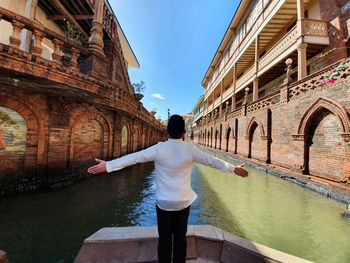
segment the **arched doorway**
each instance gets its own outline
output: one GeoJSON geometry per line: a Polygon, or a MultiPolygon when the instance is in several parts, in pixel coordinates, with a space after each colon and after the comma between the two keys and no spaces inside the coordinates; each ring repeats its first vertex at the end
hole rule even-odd
{"type": "Polygon", "coordinates": [[[316,175],[337,181],[345,181],[350,179],[346,169],[346,163],[349,162],[349,149],[348,142],[350,138],[350,123],[348,115],[342,106],[335,102],[324,98],[320,98],[314,102],[304,114],[299,125],[297,134],[299,138],[304,138],[304,165],[303,173],[316,175]]]}
{"type": "Polygon", "coordinates": [[[229,150],[230,141],[231,129],[229,126],[226,133],[226,147],[225,151],[228,152],[229,150]]]}

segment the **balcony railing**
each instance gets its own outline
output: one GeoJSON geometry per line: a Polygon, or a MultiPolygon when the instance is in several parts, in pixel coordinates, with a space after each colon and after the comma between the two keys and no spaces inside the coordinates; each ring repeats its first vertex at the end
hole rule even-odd
{"type": "MultiPolygon", "coordinates": [[[[222,78],[221,75],[229,70],[229,69],[239,57],[251,43],[253,41],[254,41],[253,37],[259,30],[261,31],[263,27],[263,22],[267,23],[266,19],[269,17],[279,9],[285,1],[283,0],[273,0],[268,2],[264,1],[264,7],[256,18],[254,22],[249,29],[245,29],[246,33],[242,34],[237,33],[232,42],[231,46],[228,50],[229,54],[231,54],[230,59],[225,59],[225,66],[217,67],[213,73],[208,83],[208,90],[209,94],[214,86],[216,86],[218,81],[222,78]],[[239,38],[242,38],[239,42],[239,38]]],[[[223,63],[223,60],[218,63],[223,63]]],[[[223,57],[225,57],[225,53],[223,57]]]]}
{"type": "MultiPolygon", "coordinates": [[[[296,82],[289,86],[285,86],[280,91],[276,92],[256,101],[250,103],[246,106],[245,111],[241,107],[226,114],[226,120],[243,116],[246,114],[251,114],[257,111],[273,107],[277,107],[280,105],[289,101],[297,99],[304,96],[308,96],[312,92],[319,92],[332,87],[333,83],[339,84],[348,82],[350,75],[350,59],[347,58],[320,71],[314,73],[303,80],[296,82]]],[[[213,124],[211,118],[210,121],[203,125],[209,125],[213,124]]],[[[217,118],[215,123],[219,122],[217,118]]],[[[221,117],[219,120],[223,121],[221,117]]]]}
{"type": "Polygon", "coordinates": [[[57,81],[65,85],[77,88],[92,93],[98,94],[100,103],[113,107],[126,109],[155,126],[162,129],[163,125],[159,122],[147,111],[134,100],[132,95],[119,87],[109,80],[102,81],[92,76],[85,74],[84,69],[81,65],[91,54],[90,50],[82,45],[81,43],[72,39],[61,35],[49,29],[37,22],[24,17],[4,8],[0,7],[0,19],[8,22],[12,24],[12,33],[9,37],[9,46],[0,42],[0,54],[6,58],[12,58],[16,61],[31,65],[30,67],[9,68],[9,63],[2,63],[3,67],[13,70],[21,70],[27,74],[34,74],[39,77],[38,73],[49,80],[57,81]],[[29,52],[21,50],[22,29],[26,29],[33,34],[33,44],[29,52]],[[54,46],[51,58],[43,57],[43,40],[45,39],[54,46]],[[34,66],[38,66],[37,71],[34,70],[34,66]],[[45,73],[50,71],[50,75],[45,73]],[[56,78],[59,74],[61,78],[56,78]]]}
{"type": "Polygon", "coordinates": [[[302,35],[313,36],[329,37],[328,36],[328,27],[326,22],[317,20],[309,19],[304,19],[301,21],[302,25],[302,35]]]}
{"type": "Polygon", "coordinates": [[[253,80],[255,75],[255,68],[253,64],[245,73],[245,74],[238,79],[236,85],[236,89],[237,91],[241,89],[247,85],[248,83],[249,82],[253,80]]]}
{"type": "Polygon", "coordinates": [[[244,87],[253,80],[255,73],[259,76],[278,63],[284,58],[291,53],[297,49],[298,40],[301,36],[318,37],[328,37],[328,32],[327,23],[323,21],[314,20],[310,19],[303,19],[298,22],[300,26],[297,25],[294,27],[269,50],[258,62],[258,72],[255,72],[255,68],[253,64],[245,74],[239,78],[236,83],[236,91],[238,91],[244,87]]]}
{"type": "Polygon", "coordinates": [[[19,50],[21,45],[21,38],[22,30],[25,29],[33,33],[33,39],[34,43],[29,54],[36,56],[34,57],[43,59],[42,54],[43,48],[42,43],[45,38],[51,42],[53,46],[52,61],[53,61],[60,65],[62,64],[75,70],[79,69],[78,57],[87,57],[90,53],[89,49],[82,46],[79,42],[61,35],[45,27],[41,24],[37,22],[0,7],[0,14],[3,20],[10,22],[12,24],[13,30],[12,34],[9,38],[9,46],[19,50]]]}
{"type": "Polygon", "coordinates": [[[269,65],[272,67],[271,62],[275,60],[280,58],[282,59],[285,55],[285,51],[290,49],[295,50],[296,47],[292,46],[297,43],[297,40],[301,34],[298,31],[298,27],[294,26],[291,30],[272,47],[263,57],[259,59],[258,63],[258,67],[259,73],[262,73],[268,69],[264,68],[269,65]]]}
{"type": "Polygon", "coordinates": [[[246,112],[247,114],[255,111],[267,108],[269,108],[273,105],[277,105],[280,101],[280,95],[279,91],[274,94],[271,95],[266,98],[263,98],[247,106],[246,112]]]}
{"type": "Polygon", "coordinates": [[[335,82],[339,83],[348,79],[350,75],[350,59],[348,58],[335,65],[332,65],[324,69],[320,72],[317,72],[309,76],[305,79],[292,84],[288,89],[288,100],[294,100],[313,92],[317,89],[325,89],[331,85],[335,82]]]}

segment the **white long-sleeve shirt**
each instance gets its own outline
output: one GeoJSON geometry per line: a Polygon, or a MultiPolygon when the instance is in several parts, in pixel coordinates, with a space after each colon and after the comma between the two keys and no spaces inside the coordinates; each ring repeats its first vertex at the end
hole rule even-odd
{"type": "Polygon", "coordinates": [[[171,211],[181,210],[192,204],[196,200],[197,195],[193,190],[191,186],[191,174],[193,162],[195,162],[213,167],[225,172],[234,172],[235,166],[214,157],[200,150],[192,144],[179,139],[168,139],[167,141],[159,143],[141,151],[130,154],[106,163],[107,172],[116,171],[128,166],[138,163],[142,163],[151,161],[155,161],[156,189],[156,200],[157,204],[161,209],[171,211]]]}

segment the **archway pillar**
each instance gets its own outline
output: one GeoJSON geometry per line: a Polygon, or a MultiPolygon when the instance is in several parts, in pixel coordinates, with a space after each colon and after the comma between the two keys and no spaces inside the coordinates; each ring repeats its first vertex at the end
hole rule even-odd
{"type": "Polygon", "coordinates": [[[121,154],[121,145],[122,131],[122,127],[121,122],[122,124],[122,118],[120,114],[116,113],[114,115],[113,141],[113,149],[112,154],[113,158],[116,158],[120,156],[121,154]]]}

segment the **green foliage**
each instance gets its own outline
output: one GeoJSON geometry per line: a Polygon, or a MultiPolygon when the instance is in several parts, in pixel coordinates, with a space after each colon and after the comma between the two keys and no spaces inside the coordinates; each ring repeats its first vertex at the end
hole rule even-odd
{"type": "Polygon", "coordinates": [[[65,22],[65,29],[64,27],[65,32],[65,36],[71,38],[80,42],[84,47],[88,47],[88,42],[87,40],[82,34],[76,26],[67,20],[65,22]]]}

